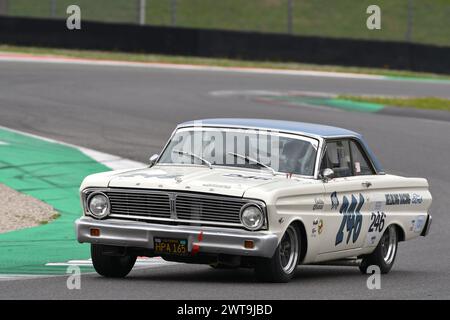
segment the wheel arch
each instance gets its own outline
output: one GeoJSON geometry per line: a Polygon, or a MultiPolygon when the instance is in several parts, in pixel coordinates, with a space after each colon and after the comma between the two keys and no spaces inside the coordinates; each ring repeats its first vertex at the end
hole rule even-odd
{"type": "Polygon", "coordinates": [[[398,242],[406,241],[405,240],[405,236],[406,236],[404,228],[398,223],[394,223],[396,222],[392,223],[387,227],[392,226],[394,226],[396,229],[398,237],[398,242]]]}
{"type": "Polygon", "coordinates": [[[296,219],[292,221],[291,221],[289,225],[295,225],[300,231],[300,237],[301,241],[300,246],[301,251],[300,254],[299,263],[302,263],[307,253],[308,247],[308,243],[306,231],[303,221],[299,220],[300,219],[296,219]]]}

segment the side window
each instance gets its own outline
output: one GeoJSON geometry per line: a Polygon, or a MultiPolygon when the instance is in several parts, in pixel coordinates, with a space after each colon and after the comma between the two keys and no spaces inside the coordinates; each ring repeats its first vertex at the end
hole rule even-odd
{"type": "Polygon", "coordinates": [[[352,155],[353,169],[354,175],[371,175],[375,174],[372,168],[368,162],[366,157],[363,152],[361,148],[356,142],[352,141],[350,142],[352,155]]]}
{"type": "Polygon", "coordinates": [[[349,140],[338,140],[327,142],[326,153],[324,159],[322,163],[322,169],[327,168],[331,168],[334,172],[336,177],[346,177],[352,175],[352,170],[350,153],[349,140]]]}

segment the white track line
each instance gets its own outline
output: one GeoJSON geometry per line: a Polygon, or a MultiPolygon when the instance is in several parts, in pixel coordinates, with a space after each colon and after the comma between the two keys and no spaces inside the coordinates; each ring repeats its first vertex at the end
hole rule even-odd
{"type": "MultiPolygon", "coordinates": [[[[149,268],[165,266],[177,264],[178,263],[166,261],[159,257],[151,258],[143,257],[139,257],[136,261],[134,268],[149,268]]],[[[63,266],[67,267],[70,266],[89,267],[93,267],[92,260],[88,259],[89,260],[72,260],[65,262],[48,263],[45,265],[50,267],[54,266],[63,266]]]]}
{"type": "MultiPolygon", "coordinates": [[[[178,263],[166,261],[159,257],[151,258],[143,257],[139,257],[136,262],[132,270],[152,269],[170,266],[179,264],[178,263]]],[[[21,280],[27,280],[49,278],[61,277],[65,277],[69,276],[69,272],[68,274],[46,275],[39,275],[17,274],[0,274],[0,282],[6,281],[21,280]]],[[[66,262],[62,262],[48,263],[44,265],[50,268],[53,267],[68,267],[72,266],[85,267],[93,267],[91,259],[86,260],[71,260],[66,262]]],[[[95,272],[86,272],[85,274],[95,274],[95,272]]]]}
{"type": "Polygon", "coordinates": [[[356,79],[381,80],[389,80],[389,78],[384,76],[351,73],[304,70],[272,69],[263,68],[229,67],[207,66],[183,64],[159,63],[134,62],[107,60],[100,60],[76,58],[51,56],[45,55],[11,54],[0,51],[0,61],[11,62],[44,63],[83,65],[110,66],[121,67],[134,67],[143,68],[162,69],[177,70],[198,71],[240,73],[279,75],[297,76],[322,77],[356,79]]]}
{"type": "Polygon", "coordinates": [[[4,281],[21,280],[26,280],[43,278],[47,278],[50,276],[46,275],[30,275],[12,274],[0,274],[0,281],[4,281]]]}

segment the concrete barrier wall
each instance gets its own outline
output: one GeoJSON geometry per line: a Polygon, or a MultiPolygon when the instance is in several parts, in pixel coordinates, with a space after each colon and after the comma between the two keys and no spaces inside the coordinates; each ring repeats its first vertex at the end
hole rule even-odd
{"type": "Polygon", "coordinates": [[[216,57],[249,60],[301,62],[306,63],[398,69],[450,74],[450,47],[444,47],[398,42],[295,36],[279,34],[267,34],[252,32],[242,32],[215,30],[132,25],[128,24],[113,24],[83,21],[81,30],[67,30],[65,20],[5,17],[0,16],[0,43],[13,45],[119,51],[207,57],[216,57]]]}

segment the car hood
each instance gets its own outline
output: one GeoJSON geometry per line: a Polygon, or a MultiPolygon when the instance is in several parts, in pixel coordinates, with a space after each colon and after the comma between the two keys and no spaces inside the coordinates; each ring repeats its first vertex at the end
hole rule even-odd
{"type": "Polygon", "coordinates": [[[113,173],[109,178],[108,187],[117,188],[131,188],[156,189],[186,191],[203,192],[234,196],[242,196],[247,189],[276,181],[282,179],[287,179],[283,176],[273,176],[271,173],[262,171],[235,170],[216,168],[210,169],[206,167],[178,166],[173,166],[159,165],[154,167],[138,169],[125,172],[113,173]]]}

